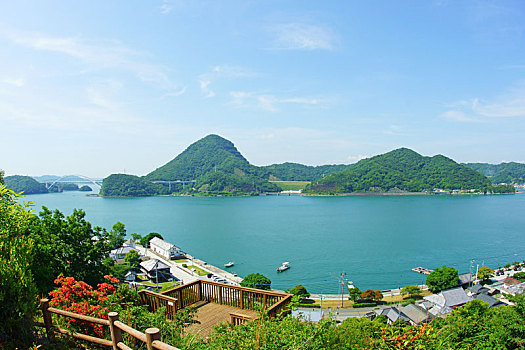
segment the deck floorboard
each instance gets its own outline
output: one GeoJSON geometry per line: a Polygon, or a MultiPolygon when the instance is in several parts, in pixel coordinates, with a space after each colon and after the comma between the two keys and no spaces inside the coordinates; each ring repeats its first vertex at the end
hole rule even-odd
{"type": "Polygon", "coordinates": [[[258,317],[256,311],[242,309],[230,306],[216,304],[214,303],[207,303],[197,308],[195,319],[200,322],[193,324],[185,330],[189,334],[198,334],[202,337],[207,338],[212,332],[214,327],[223,322],[230,323],[230,313],[235,313],[245,315],[254,318],[258,317]]]}

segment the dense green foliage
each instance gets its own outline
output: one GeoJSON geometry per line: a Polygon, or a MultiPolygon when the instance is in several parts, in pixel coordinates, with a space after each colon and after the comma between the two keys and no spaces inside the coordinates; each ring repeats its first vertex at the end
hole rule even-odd
{"type": "Polygon", "coordinates": [[[109,241],[109,232],[99,227],[93,227],[85,218],[85,213],[81,210],[74,210],[70,216],[66,217],[58,210],[51,211],[44,206],[38,216],[33,216],[29,226],[28,235],[35,243],[35,248],[33,252],[33,263],[31,267],[39,290],[46,293],[53,288],[53,281],[60,273],[88,283],[94,285],[103,280],[103,276],[108,273],[108,268],[103,264],[103,260],[107,257],[112,247],[109,241]]]}
{"type": "Polygon", "coordinates": [[[84,192],[89,192],[93,191],[91,187],[87,185],[84,185],[80,187],[79,190],[79,191],[84,192]]]}
{"type": "MultiPolygon", "coordinates": [[[[31,270],[32,256],[35,248],[33,241],[24,234],[28,228],[31,215],[27,205],[20,204],[14,192],[8,189],[0,183],[0,309],[0,348],[4,342],[10,342],[21,348],[26,348],[31,341],[32,336],[31,332],[33,317],[36,307],[37,290],[33,280],[33,274],[31,270]]],[[[2,176],[0,172],[0,182],[2,176]]]]}
{"type": "Polygon", "coordinates": [[[401,289],[401,295],[409,297],[409,298],[416,297],[420,296],[422,292],[420,288],[418,286],[410,285],[408,286],[406,286],[401,289]]]}
{"type": "Polygon", "coordinates": [[[289,291],[289,293],[300,297],[301,298],[308,298],[310,297],[310,293],[307,290],[303,285],[299,284],[300,285],[297,285],[289,291]]]}
{"type": "Polygon", "coordinates": [[[137,176],[124,174],[112,174],[104,179],[100,191],[100,195],[107,196],[131,196],[135,197],[148,196],[159,194],[166,192],[161,185],[152,183],[143,178],[137,176]]]}
{"type": "Polygon", "coordinates": [[[45,185],[39,182],[28,176],[14,175],[5,177],[4,181],[6,186],[12,190],[17,193],[22,192],[25,194],[30,194],[49,193],[45,185]]]}
{"type": "Polygon", "coordinates": [[[312,183],[304,192],[309,193],[331,194],[359,192],[416,192],[431,191],[435,188],[446,189],[485,190],[491,186],[490,182],[486,177],[471,169],[441,155],[430,157],[425,157],[411,150],[405,148],[401,148],[385,154],[362,160],[355,164],[349,166],[343,171],[329,175],[322,179],[312,183]]]}
{"type": "Polygon", "coordinates": [[[163,239],[162,235],[156,232],[152,232],[141,238],[140,239],[140,244],[145,247],[149,248],[149,243],[152,238],[157,237],[161,239],[163,239]]]}
{"type": "Polygon", "coordinates": [[[486,176],[491,180],[491,182],[496,184],[501,183],[505,183],[509,184],[512,183],[525,184],[525,164],[513,162],[508,163],[495,164],[481,163],[466,163],[465,165],[472,169],[477,171],[486,176]]]}
{"type": "Polygon", "coordinates": [[[294,163],[285,162],[287,163],[275,164],[261,167],[261,169],[266,171],[269,175],[271,180],[294,181],[311,181],[319,179],[329,174],[344,170],[348,165],[341,164],[337,165],[310,166],[294,163]]]}
{"type": "Polygon", "coordinates": [[[260,289],[265,290],[270,290],[271,288],[271,280],[265,276],[261,274],[257,273],[251,273],[253,274],[248,274],[242,281],[240,285],[244,287],[260,289]]]}
{"type": "Polygon", "coordinates": [[[431,292],[436,293],[446,289],[452,288],[457,286],[459,282],[459,278],[458,271],[451,267],[444,266],[441,268],[437,268],[427,276],[426,284],[431,292]]]}
{"type": "Polygon", "coordinates": [[[58,186],[61,190],[66,191],[78,191],[79,189],[78,185],[73,183],[62,183],[58,186]]]}

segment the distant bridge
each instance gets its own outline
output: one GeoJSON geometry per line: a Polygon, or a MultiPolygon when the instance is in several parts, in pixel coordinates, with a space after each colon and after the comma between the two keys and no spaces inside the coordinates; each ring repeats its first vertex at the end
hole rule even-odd
{"type": "Polygon", "coordinates": [[[195,180],[177,180],[171,181],[158,180],[154,181],[150,181],[153,183],[168,184],[169,186],[169,190],[171,193],[171,185],[174,184],[182,184],[184,189],[186,184],[193,183],[193,184],[197,181],[195,180]]]}
{"type": "Polygon", "coordinates": [[[45,186],[49,191],[54,185],[62,183],[88,184],[92,184],[101,188],[103,179],[94,179],[81,175],[65,175],[51,182],[44,182],[45,186]],[[66,180],[66,179],[71,177],[75,177],[83,179],[81,180],[66,180]]]}

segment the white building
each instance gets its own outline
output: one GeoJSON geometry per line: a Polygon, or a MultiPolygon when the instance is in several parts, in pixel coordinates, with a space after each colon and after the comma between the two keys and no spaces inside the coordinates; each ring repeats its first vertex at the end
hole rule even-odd
{"type": "Polygon", "coordinates": [[[168,242],[165,241],[157,237],[155,237],[150,240],[149,244],[151,249],[158,254],[168,259],[174,259],[180,257],[184,257],[184,254],[181,249],[168,242]]]}

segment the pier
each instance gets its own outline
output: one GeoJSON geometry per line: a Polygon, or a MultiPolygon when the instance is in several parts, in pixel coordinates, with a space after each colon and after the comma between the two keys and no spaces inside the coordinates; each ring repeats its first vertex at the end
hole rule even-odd
{"type": "Polygon", "coordinates": [[[422,267],[417,267],[412,269],[413,273],[414,272],[423,274],[428,275],[433,272],[433,270],[422,267]]]}

